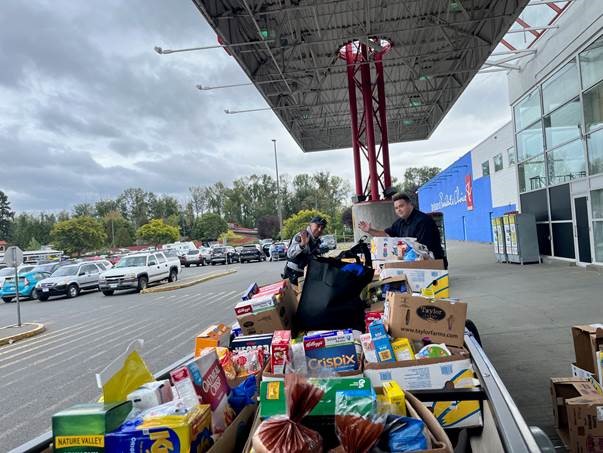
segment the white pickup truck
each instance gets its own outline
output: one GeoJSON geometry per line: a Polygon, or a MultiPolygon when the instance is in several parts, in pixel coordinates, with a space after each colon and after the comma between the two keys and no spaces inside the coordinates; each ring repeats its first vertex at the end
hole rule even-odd
{"type": "Polygon", "coordinates": [[[170,282],[176,281],[181,269],[179,258],[167,256],[162,252],[145,252],[125,256],[111,269],[101,273],[99,279],[99,287],[103,294],[107,296],[113,295],[116,290],[134,289],[141,291],[147,287],[149,283],[159,282],[166,279],[170,282]]]}

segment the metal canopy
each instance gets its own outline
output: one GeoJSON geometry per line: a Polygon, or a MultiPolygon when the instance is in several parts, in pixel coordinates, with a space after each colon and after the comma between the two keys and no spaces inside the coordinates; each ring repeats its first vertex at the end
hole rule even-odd
{"type": "Polygon", "coordinates": [[[366,44],[373,50],[380,51],[382,40],[391,42],[391,48],[383,58],[389,142],[394,143],[428,138],[497,45],[529,0],[269,0],[193,0],[228,51],[236,60],[302,149],[307,152],[352,147],[346,61],[340,57],[340,51],[348,42],[366,44]]]}

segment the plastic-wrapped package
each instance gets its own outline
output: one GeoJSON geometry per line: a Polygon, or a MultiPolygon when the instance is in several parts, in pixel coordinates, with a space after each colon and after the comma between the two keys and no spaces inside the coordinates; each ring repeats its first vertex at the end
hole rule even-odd
{"type": "Polygon", "coordinates": [[[383,423],[378,420],[374,421],[373,420],[355,415],[336,415],[335,420],[337,434],[341,445],[330,452],[335,453],[368,453],[380,438],[384,429],[383,423]]]}
{"type": "Polygon", "coordinates": [[[308,415],[324,395],[324,391],[309,382],[303,377],[297,374],[285,374],[285,386],[287,405],[287,416],[274,416],[261,423],[253,437],[253,449],[259,453],[305,453],[322,452],[323,446],[322,436],[317,432],[300,424],[301,420],[308,415]]]}
{"type": "Polygon", "coordinates": [[[232,359],[232,355],[231,351],[227,348],[221,347],[217,347],[216,352],[218,356],[220,365],[221,365],[228,380],[234,380],[237,376],[237,372],[234,363],[232,359]]]}
{"type": "Polygon", "coordinates": [[[251,349],[251,350],[233,352],[232,359],[237,373],[237,377],[244,377],[257,374],[262,370],[264,362],[264,356],[262,352],[263,351],[251,349]]]}
{"type": "Polygon", "coordinates": [[[243,408],[247,405],[256,403],[255,398],[257,391],[257,379],[255,375],[252,375],[248,377],[240,384],[236,387],[232,388],[228,397],[228,401],[233,410],[238,414],[240,413],[243,408]]]}
{"type": "Polygon", "coordinates": [[[426,450],[428,447],[428,441],[425,432],[425,425],[423,421],[418,419],[400,416],[388,415],[385,424],[384,430],[378,443],[371,451],[371,453],[406,452],[421,450],[426,450]]]}

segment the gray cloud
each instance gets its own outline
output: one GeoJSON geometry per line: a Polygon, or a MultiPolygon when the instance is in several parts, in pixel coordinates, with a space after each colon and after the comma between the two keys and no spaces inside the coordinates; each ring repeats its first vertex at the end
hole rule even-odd
{"type": "MultiPolygon", "coordinates": [[[[195,84],[216,85],[246,81],[238,65],[222,50],[159,56],[152,49],[156,44],[168,49],[213,44],[216,38],[190,0],[175,2],[160,0],[112,0],[80,2],[69,0],[4,0],[0,17],[0,91],[11,104],[0,107],[0,189],[7,192],[16,210],[68,210],[74,203],[116,196],[129,186],[185,198],[188,186],[225,181],[254,173],[274,173],[272,138],[278,139],[280,173],[292,175],[326,170],[352,180],[351,150],[303,154],[271,111],[227,116],[223,110],[263,107],[264,102],[253,87],[201,92],[194,88],[195,84]]],[[[406,167],[426,164],[445,166],[504,123],[509,114],[504,75],[476,78],[430,141],[391,145],[392,173],[400,178],[406,167]]]]}

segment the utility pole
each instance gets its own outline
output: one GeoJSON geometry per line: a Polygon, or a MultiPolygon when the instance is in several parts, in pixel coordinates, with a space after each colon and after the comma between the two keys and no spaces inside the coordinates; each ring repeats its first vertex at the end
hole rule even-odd
{"type": "Polygon", "coordinates": [[[280,238],[282,227],[282,213],[280,195],[280,185],[278,167],[277,150],[276,139],[272,139],[274,146],[275,167],[276,171],[276,176],[277,198],[277,205],[279,224],[279,238],[280,238]]]}

